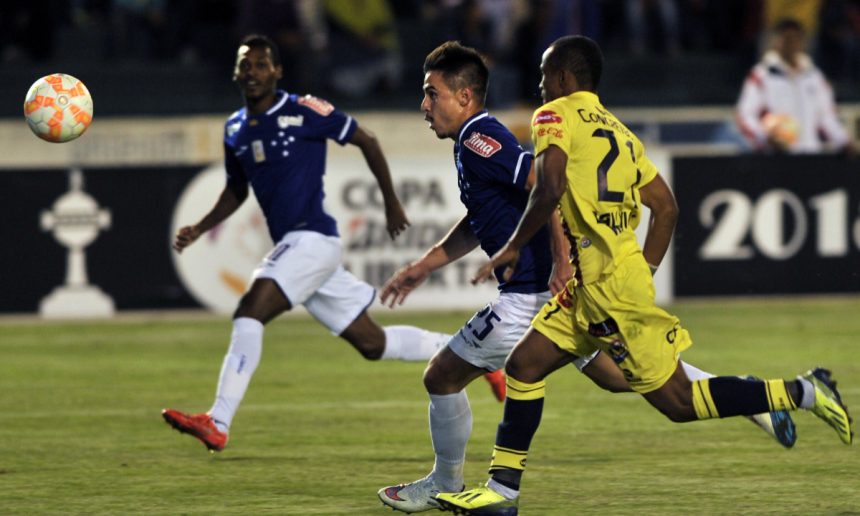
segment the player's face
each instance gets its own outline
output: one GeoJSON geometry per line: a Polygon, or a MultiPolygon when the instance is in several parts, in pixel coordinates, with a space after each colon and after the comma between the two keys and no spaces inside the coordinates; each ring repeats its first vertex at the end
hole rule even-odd
{"type": "Polygon", "coordinates": [[[277,81],[282,77],[282,67],[274,65],[270,49],[266,47],[251,47],[243,45],[238,48],[236,64],[234,71],[234,80],[239,86],[247,101],[258,101],[267,97],[274,97],[277,86],[277,81]]]}
{"type": "Polygon", "coordinates": [[[425,74],[423,87],[424,95],[421,105],[421,110],[424,114],[431,130],[433,130],[439,139],[456,137],[462,123],[465,110],[456,91],[451,90],[445,82],[440,71],[430,71],[425,74]]]}
{"type": "Polygon", "coordinates": [[[543,102],[547,103],[563,95],[559,82],[558,72],[546,63],[554,47],[550,47],[543,53],[542,60],[540,67],[541,74],[540,91],[543,102]]]}

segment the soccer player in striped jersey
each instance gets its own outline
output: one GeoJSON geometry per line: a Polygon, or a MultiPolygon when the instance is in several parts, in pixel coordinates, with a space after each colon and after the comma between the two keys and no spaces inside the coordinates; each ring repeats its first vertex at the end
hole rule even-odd
{"type": "Polygon", "coordinates": [[[602,70],[603,56],[597,44],[582,35],[558,38],[543,54],[541,91],[545,104],[534,113],[531,127],[537,179],[524,212],[510,238],[476,274],[474,282],[484,281],[502,268],[504,278],[515,271],[522,252],[559,206],[571,246],[575,273],[564,289],[544,306],[507,360],[508,391],[503,418],[498,430],[488,483],[476,489],[436,495],[443,508],[464,514],[517,515],[519,490],[531,441],[540,423],[545,389],[544,378],[566,363],[599,350],[613,359],[633,389],[675,423],[801,408],[808,409],[835,429],[843,443],[852,443],[851,420],[827,369],[814,369],[790,381],[728,376],[690,379],[679,358],[693,342],[676,317],[655,306],[652,275],[667,249],[674,226],[652,222],[643,248],[639,247],[634,234],[639,203],[649,206],[653,213],[677,210],[672,192],[647,157],[639,139],[601,104],[596,92],[602,70]]]}

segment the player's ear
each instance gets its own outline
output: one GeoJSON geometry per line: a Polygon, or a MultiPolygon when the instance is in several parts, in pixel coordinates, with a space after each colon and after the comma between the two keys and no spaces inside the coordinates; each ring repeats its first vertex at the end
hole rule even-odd
{"type": "Polygon", "coordinates": [[[275,70],[275,75],[278,80],[280,80],[283,76],[283,68],[281,64],[274,66],[275,70]]]}
{"type": "Polygon", "coordinates": [[[558,80],[561,91],[572,92],[579,90],[579,85],[577,80],[574,74],[566,70],[563,69],[558,72],[558,80]]]}
{"type": "Polygon", "coordinates": [[[465,87],[460,89],[457,93],[457,97],[459,105],[463,107],[467,106],[473,98],[473,93],[472,89],[468,87],[465,87]]]}

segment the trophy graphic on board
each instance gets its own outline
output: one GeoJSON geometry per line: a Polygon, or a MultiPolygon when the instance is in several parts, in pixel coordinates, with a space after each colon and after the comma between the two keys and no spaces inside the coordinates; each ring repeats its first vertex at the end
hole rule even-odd
{"type": "Polygon", "coordinates": [[[86,256],[83,249],[96,239],[100,230],[109,228],[111,224],[111,212],[106,209],[100,209],[96,201],[84,191],[82,170],[76,168],[69,171],[69,191],[56,200],[50,211],[44,210],[41,214],[41,230],[50,231],[58,242],[68,248],[65,283],[57,287],[40,302],[40,314],[45,318],[86,317],[110,317],[115,311],[113,300],[96,286],[89,284],[86,269],[86,256]]]}

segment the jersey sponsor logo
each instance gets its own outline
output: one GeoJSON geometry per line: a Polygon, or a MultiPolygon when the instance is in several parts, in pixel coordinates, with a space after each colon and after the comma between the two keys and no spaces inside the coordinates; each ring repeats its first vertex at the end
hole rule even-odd
{"type": "Polygon", "coordinates": [[[555,112],[550,110],[544,110],[536,114],[533,120],[533,125],[547,124],[554,123],[560,123],[563,121],[562,117],[555,112]]]}
{"type": "Polygon", "coordinates": [[[485,158],[488,158],[497,152],[502,149],[502,144],[490,137],[474,131],[464,142],[464,146],[465,146],[477,154],[485,158]]]}
{"type": "Polygon", "coordinates": [[[278,116],[277,121],[278,125],[281,129],[285,129],[291,126],[299,127],[303,125],[303,116],[301,115],[294,116],[282,115],[283,116],[278,116]]]}
{"type": "Polygon", "coordinates": [[[298,104],[305,106],[323,116],[327,116],[334,110],[334,106],[330,103],[322,99],[310,95],[306,95],[298,99],[298,104]]]}
{"type": "Polygon", "coordinates": [[[542,137],[548,135],[558,138],[564,138],[564,130],[556,127],[551,127],[547,128],[539,128],[536,132],[537,137],[542,137]]]}
{"type": "Polygon", "coordinates": [[[265,161],[266,157],[265,156],[264,143],[260,140],[254,140],[251,145],[254,161],[258,163],[265,161]]]}

